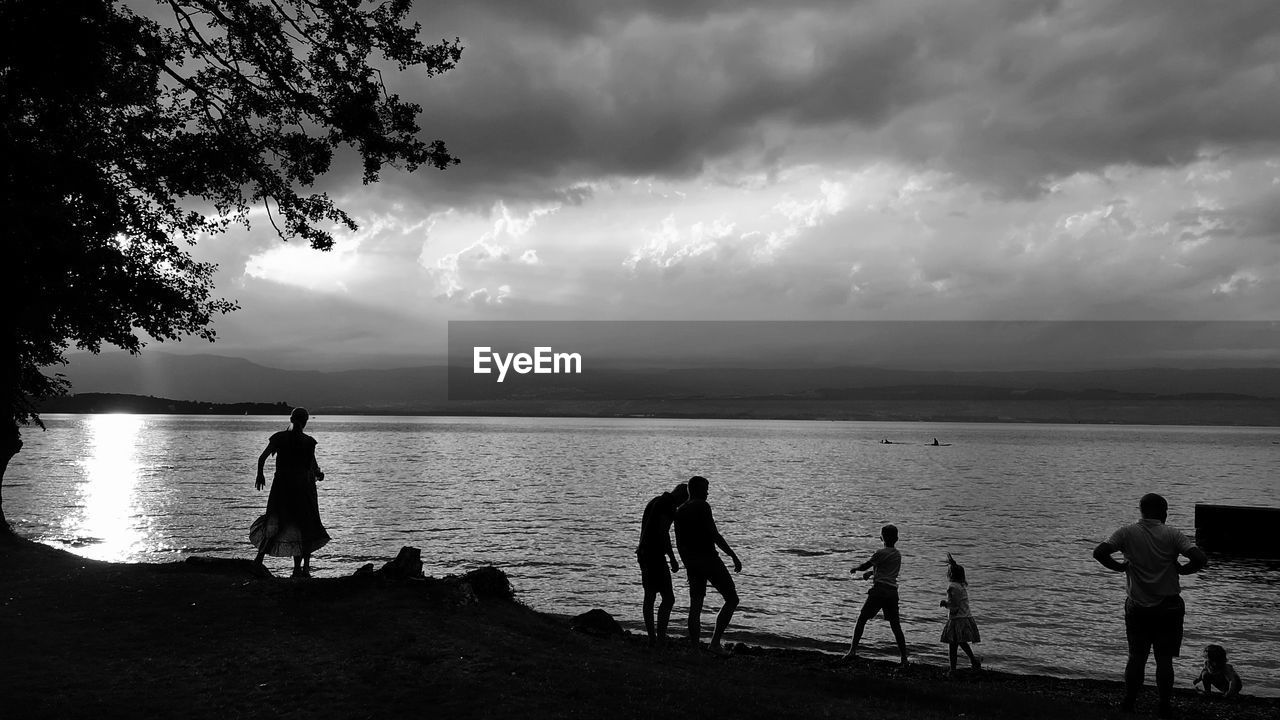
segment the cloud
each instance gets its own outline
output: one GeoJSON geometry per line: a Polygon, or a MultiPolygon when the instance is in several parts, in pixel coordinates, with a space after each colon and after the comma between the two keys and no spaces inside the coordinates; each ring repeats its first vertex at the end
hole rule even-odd
{"type": "Polygon", "coordinates": [[[454,172],[425,175],[434,191],[449,194],[461,188],[537,198],[574,179],[619,176],[693,177],[722,162],[761,170],[826,158],[854,164],[874,159],[948,171],[1006,192],[1040,192],[1052,179],[1123,163],[1162,168],[1194,161],[1203,152],[1225,147],[1275,150],[1280,136],[1280,97],[1273,92],[1280,27],[1269,1],[1232,3],[1209,13],[1193,2],[1017,2],[961,1],[696,3],[685,9],[666,3],[532,3],[513,13],[509,3],[470,3],[431,9],[425,18],[433,31],[461,34],[468,49],[456,71],[406,87],[427,101],[431,132],[446,138],[465,160],[454,172]]]}
{"type": "Polygon", "coordinates": [[[246,308],[217,326],[237,347],[309,345],[347,354],[360,345],[426,353],[448,320],[483,319],[1180,319],[1273,319],[1280,310],[1280,94],[1280,19],[1270,1],[1242,0],[1212,8],[1184,0],[1124,2],[979,0],[743,1],[476,0],[417,7],[426,38],[460,36],[466,48],[459,68],[434,79],[403,73],[391,89],[424,105],[424,138],[443,138],[464,163],[445,172],[386,173],[378,185],[363,187],[348,152],[322,186],[362,223],[327,255],[281,244],[260,227],[200,244],[199,253],[223,264],[218,286],[246,308]]]}
{"type": "Polygon", "coordinates": [[[426,170],[407,176],[388,171],[375,193],[359,186],[354,155],[345,152],[320,186],[365,212],[386,212],[386,204],[400,204],[422,215],[452,207],[484,209],[499,201],[549,201],[604,178],[654,177],[673,181],[715,174],[767,173],[816,161],[852,169],[877,161],[950,173],[1008,195],[1043,192],[1055,179],[1118,165],[1174,167],[1224,149],[1275,155],[1280,144],[1280,95],[1274,92],[1280,31],[1271,0],[1239,0],[1206,12],[1201,2],[1140,0],[1124,3],[1005,0],[719,1],[478,1],[418,6],[424,39],[461,37],[466,48],[459,67],[436,78],[412,71],[391,75],[392,90],[423,104],[423,137],[444,139],[464,164],[443,172],[426,170]]]}

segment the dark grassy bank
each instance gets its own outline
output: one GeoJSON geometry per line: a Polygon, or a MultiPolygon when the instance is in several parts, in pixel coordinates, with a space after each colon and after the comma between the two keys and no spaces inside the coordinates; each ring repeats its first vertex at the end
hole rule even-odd
{"type": "MultiPolygon", "coordinates": [[[[810,650],[745,647],[727,660],[681,646],[653,652],[636,636],[598,637],[572,631],[565,619],[539,613],[505,597],[493,575],[445,579],[394,580],[371,576],[296,581],[256,576],[248,562],[231,560],[145,565],[99,563],[27,541],[0,545],[0,716],[25,718],[134,717],[232,718],[246,717],[351,718],[432,717],[466,718],[821,717],[912,718],[1115,718],[1120,686],[1113,682],[1055,679],[986,671],[947,678],[941,667],[917,666],[902,671],[880,661],[843,669],[830,666],[833,655],[810,650]]],[[[1208,701],[1183,690],[1176,699],[1182,718],[1280,718],[1280,700],[1246,697],[1234,702],[1208,701]]],[[[1155,704],[1150,694],[1141,709],[1155,704]]]]}

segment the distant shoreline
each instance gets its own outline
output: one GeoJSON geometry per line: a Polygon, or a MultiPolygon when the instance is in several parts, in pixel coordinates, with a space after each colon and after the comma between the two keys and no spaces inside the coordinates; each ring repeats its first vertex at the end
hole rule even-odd
{"type": "Polygon", "coordinates": [[[127,413],[142,414],[272,415],[279,414],[288,415],[292,408],[287,402],[266,403],[256,402],[222,403],[182,400],[140,395],[109,393],[81,393],[47,399],[39,407],[40,413],[95,414],[127,413]]]}
{"type": "MultiPolygon", "coordinates": [[[[957,397],[909,398],[886,396],[882,389],[878,397],[800,398],[786,396],[649,398],[620,401],[543,399],[520,402],[497,400],[461,401],[434,408],[354,407],[310,406],[314,415],[512,417],[801,420],[822,421],[1039,424],[1224,426],[1233,427],[1280,427],[1280,402],[1273,398],[1221,394],[1207,395],[1148,395],[1100,391],[1042,399],[1028,394],[1021,399],[957,397]]],[[[286,401],[217,403],[112,393],[81,393],[48,400],[40,406],[40,413],[96,414],[117,413],[189,415],[287,415],[292,406],[286,401]]]]}

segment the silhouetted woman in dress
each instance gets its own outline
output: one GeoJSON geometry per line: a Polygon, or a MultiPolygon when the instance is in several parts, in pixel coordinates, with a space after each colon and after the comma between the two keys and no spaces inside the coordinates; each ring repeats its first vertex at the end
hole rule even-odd
{"type": "Polygon", "coordinates": [[[315,457],[316,440],[302,432],[310,416],[304,408],[295,408],[290,415],[291,429],[274,433],[258,460],[258,470],[255,485],[259,491],[265,487],[264,466],[268,456],[276,455],[276,468],[265,513],[254,522],[250,529],[250,540],[259,550],[254,562],[262,564],[265,555],[280,557],[292,556],[294,560],[293,577],[310,577],[310,555],[331,540],[319,515],[316,482],[324,479],[315,457]]]}

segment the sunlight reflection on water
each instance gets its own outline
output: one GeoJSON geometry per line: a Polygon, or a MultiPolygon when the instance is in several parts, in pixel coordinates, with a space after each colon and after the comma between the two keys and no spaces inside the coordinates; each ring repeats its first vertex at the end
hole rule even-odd
{"type": "MultiPolygon", "coordinates": [[[[711,502],[722,531],[745,561],[737,581],[743,604],[732,629],[816,640],[828,649],[844,648],[867,586],[847,573],[878,547],[878,527],[892,521],[901,527],[903,622],[912,654],[924,662],[943,664],[945,648],[937,640],[946,613],[936,605],[946,589],[942,560],[950,550],[968,567],[973,608],[985,638],[979,649],[993,669],[1116,678],[1123,663],[1122,579],[1099,568],[1089,553],[1115,528],[1136,518],[1136,498],[1153,489],[1171,498],[1171,524],[1190,534],[1195,502],[1280,506],[1273,429],[732,421],[316,417],[307,429],[319,440],[319,460],[329,477],[319,487],[322,514],[334,540],[314,559],[317,575],[347,575],[364,562],[385,562],[404,544],[421,547],[427,572],[439,575],[494,563],[508,572],[522,600],[541,610],[574,613],[599,606],[637,628],[640,597],[633,555],[641,508],[650,497],[695,473],[711,478],[711,502]],[[936,435],[951,447],[925,446],[936,435]]],[[[256,458],[271,433],[285,428],[284,418],[149,416],[49,416],[47,433],[30,432],[5,486],[6,511],[20,532],[102,560],[167,561],[192,553],[251,556],[246,527],[265,505],[266,493],[252,489],[256,458]]],[[[1222,642],[1253,693],[1280,695],[1275,616],[1280,609],[1280,563],[1217,558],[1207,572],[1183,581],[1188,603],[1187,640],[1178,667],[1179,686],[1189,686],[1203,644],[1222,642]]],[[[874,621],[863,638],[870,654],[893,655],[888,628],[874,621]]],[[[683,572],[677,578],[677,628],[685,605],[683,572]]]]}
{"type": "Polygon", "coordinates": [[[66,516],[62,522],[63,531],[76,547],[76,551],[90,558],[105,560],[120,560],[132,557],[138,551],[143,534],[139,529],[134,492],[139,473],[136,448],[139,432],[147,422],[143,416],[123,414],[101,414],[87,417],[88,454],[78,461],[83,471],[83,482],[78,484],[79,497],[72,501],[77,511],[66,516]]]}

